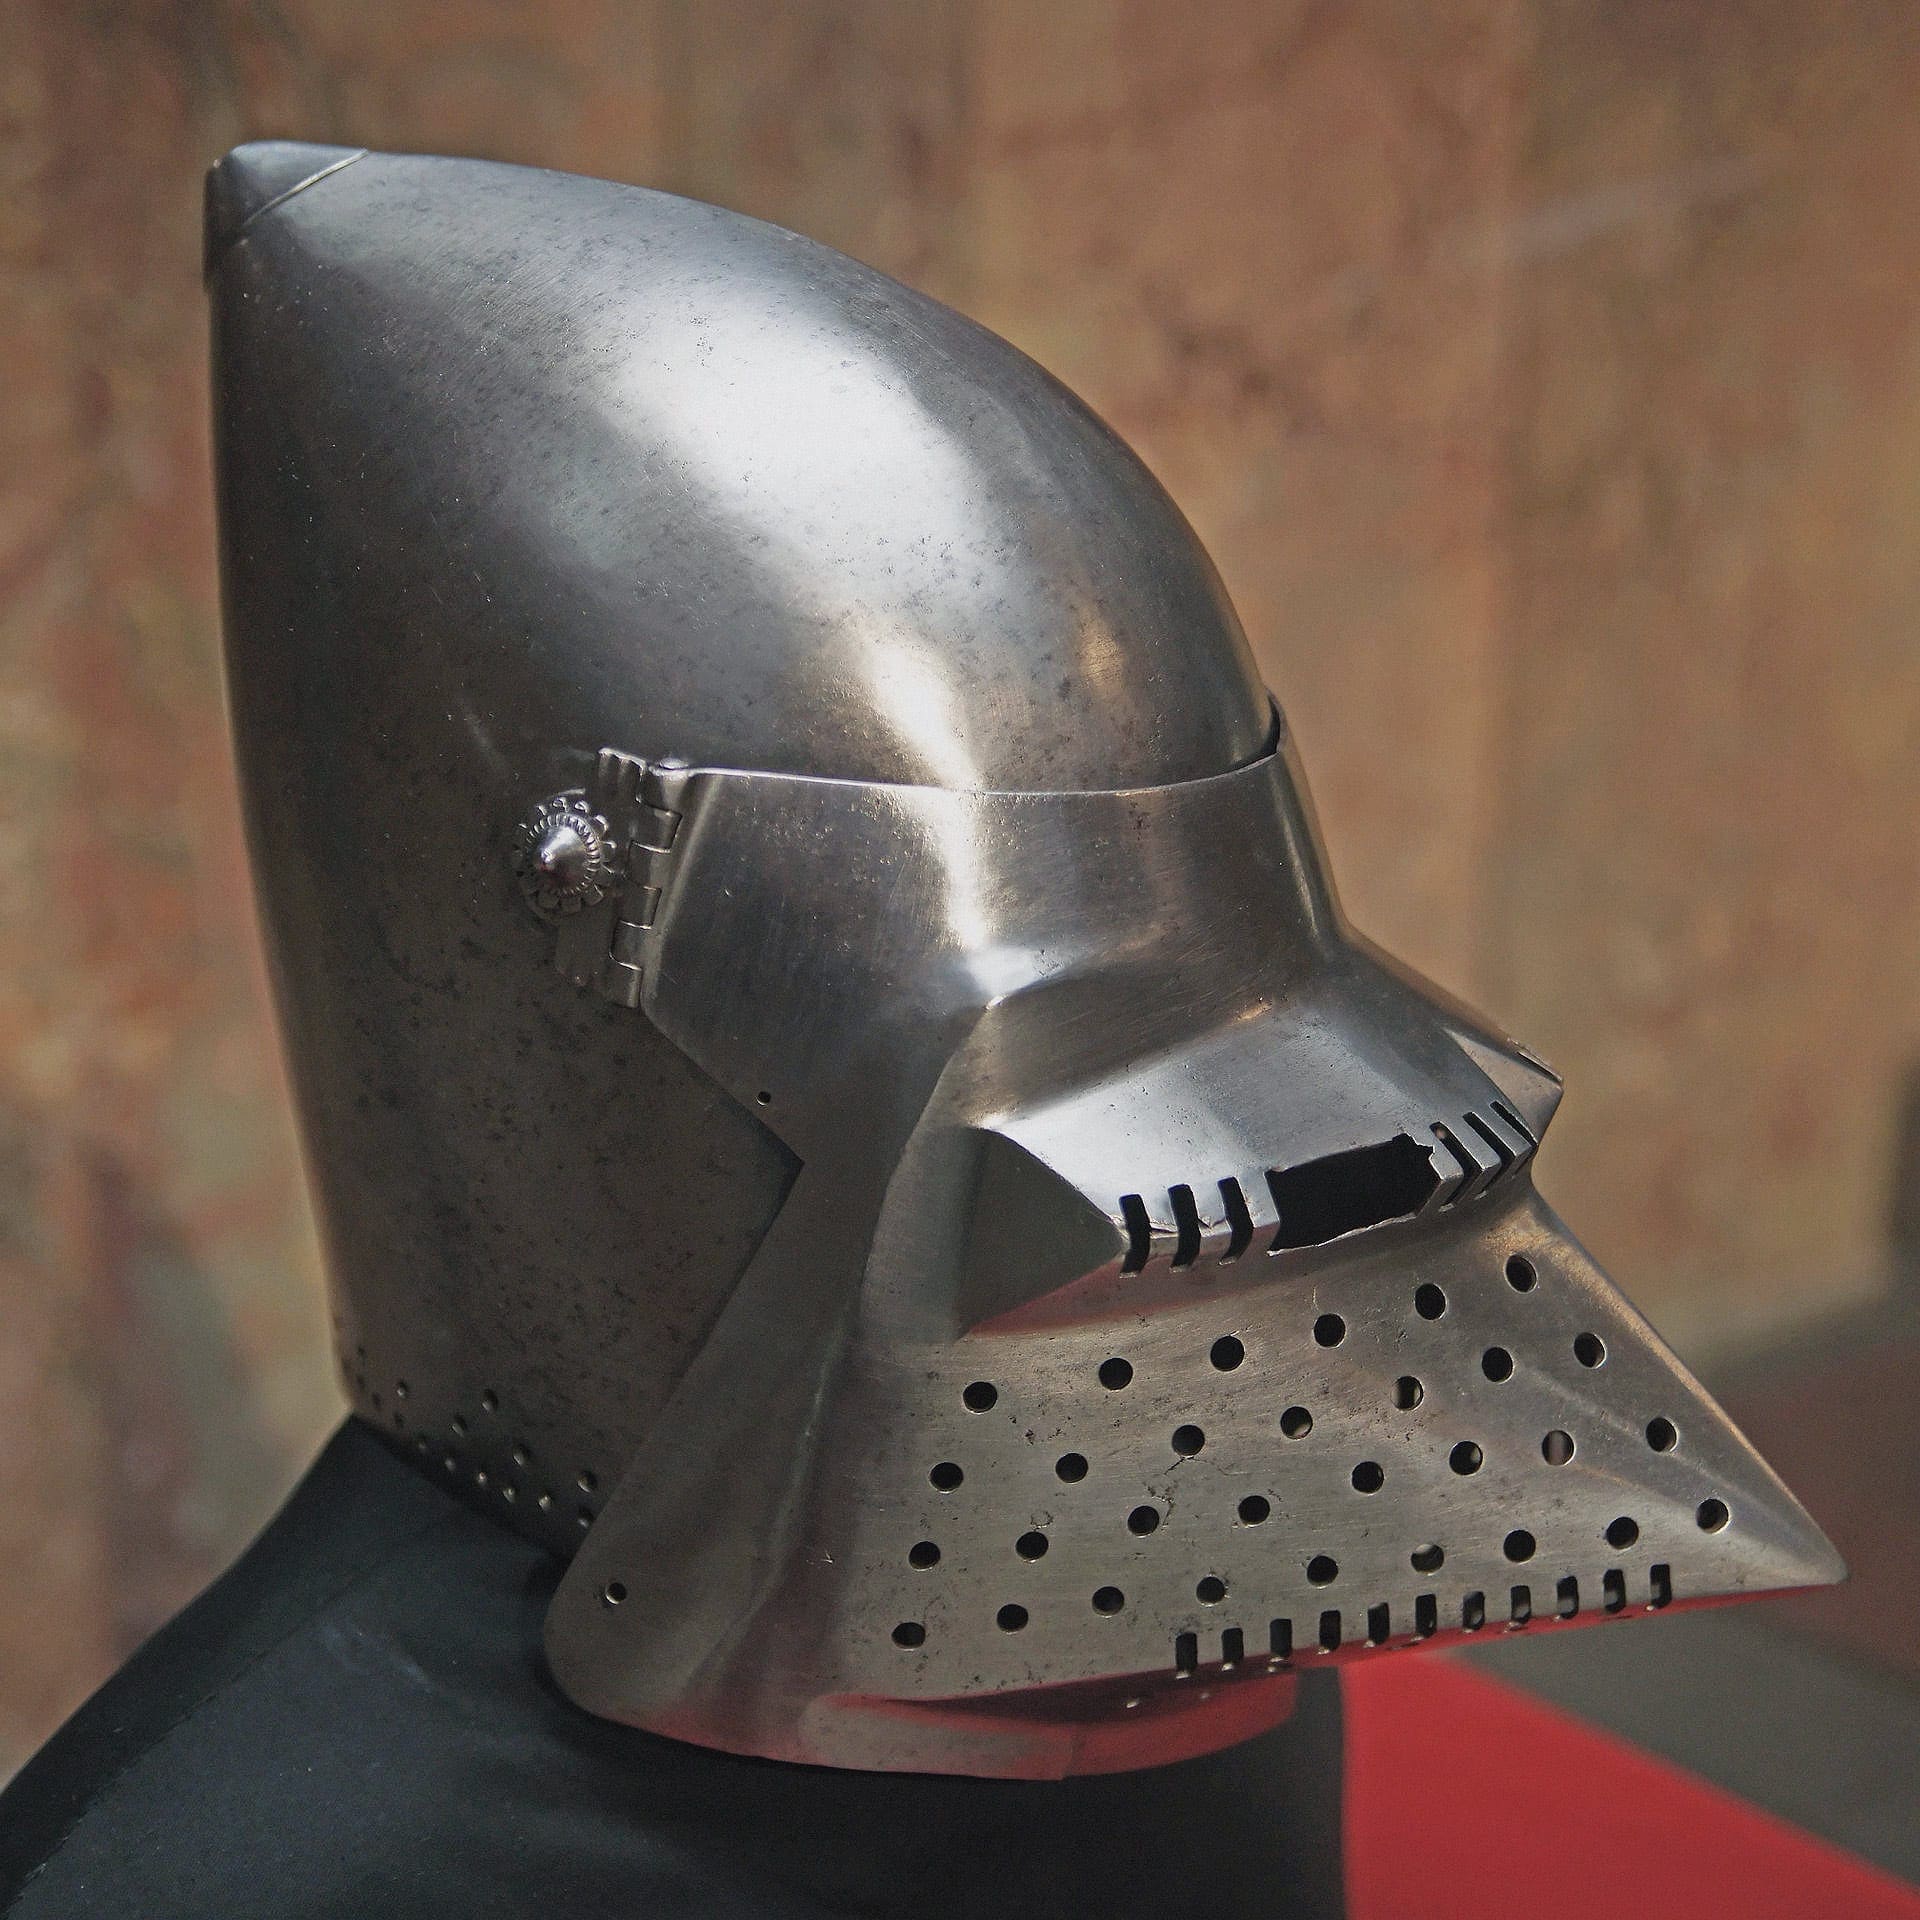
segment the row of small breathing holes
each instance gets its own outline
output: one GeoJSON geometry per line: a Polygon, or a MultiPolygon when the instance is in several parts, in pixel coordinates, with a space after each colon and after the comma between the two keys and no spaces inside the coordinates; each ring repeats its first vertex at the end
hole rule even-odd
{"type": "MultiPolygon", "coordinates": [[[[1430,1281],[1415,1288],[1414,1309],[1423,1320],[1438,1320],[1448,1309],[1444,1290],[1430,1281]]],[[[1245,1360],[1244,1343],[1228,1334],[1215,1341],[1208,1357],[1217,1371],[1233,1371],[1245,1360]]],[[[1484,1465],[1484,1450],[1475,1442],[1463,1439],[1450,1450],[1449,1465],[1457,1475],[1473,1475],[1484,1465]]],[[[1115,1355],[1102,1363],[1096,1376],[1108,1391],[1123,1391],[1135,1377],[1131,1362],[1115,1355]]],[[[1482,1372],[1495,1385],[1510,1379],[1515,1369],[1510,1351],[1493,1345],[1482,1354],[1482,1372]]],[[[1505,1277],[1515,1292],[1532,1292],[1539,1279],[1533,1263],[1517,1253],[1506,1262],[1505,1277]]],[[[1542,1441],[1542,1457],[1551,1465],[1564,1465],[1574,1457],[1575,1442],[1564,1430],[1554,1429],[1542,1441]]],[[[1638,1523],[1622,1514],[1602,1530],[1609,1547],[1623,1552],[1639,1541],[1638,1523]]],[[[981,1379],[963,1389],[962,1402],[971,1412],[987,1413],[998,1403],[998,1387],[981,1379]]],[[[1591,1370],[1605,1363],[1606,1346],[1598,1335],[1584,1331],[1572,1342],[1576,1359],[1591,1370]]],[[[1503,1540],[1503,1553],[1515,1565],[1531,1559],[1538,1546],[1530,1531],[1516,1527],[1503,1540]]],[[[1371,1496],[1385,1484],[1384,1468],[1370,1459],[1355,1466],[1350,1479],[1356,1491],[1371,1496]]],[[[1312,1331],[1317,1344],[1330,1348],[1345,1340],[1346,1323],[1331,1311],[1317,1317],[1312,1331]]],[[[1662,1415],[1647,1423],[1646,1439],[1654,1451],[1671,1451],[1678,1441],[1677,1427],[1662,1415]]],[[[1394,1382],[1394,1405],[1404,1412],[1420,1405],[1425,1391],[1417,1376],[1403,1375],[1394,1382]]],[[[1303,1438],[1313,1429],[1311,1411],[1298,1405],[1285,1409],[1278,1424],[1286,1438],[1303,1438]]],[[[1174,1452],[1190,1458],[1205,1446],[1205,1433],[1197,1425],[1183,1424],[1170,1436],[1174,1452]]],[[[1730,1513],[1723,1502],[1710,1498],[1699,1506],[1695,1518],[1702,1531],[1717,1532],[1726,1526],[1730,1513]]],[[[943,1460],[932,1468],[928,1478],[937,1491],[955,1491],[966,1477],[958,1463],[943,1460]]],[[[1127,1529],[1138,1536],[1150,1535],[1160,1525],[1160,1510],[1144,1503],[1128,1513],[1127,1529]]],[[[1425,1542],[1409,1556],[1417,1572],[1435,1574],[1444,1564],[1444,1548],[1425,1542]]],[[[1243,1497],[1236,1510],[1242,1523],[1256,1526],[1270,1517],[1271,1505],[1262,1495],[1243,1497]]],[[[1016,1539],[1015,1551],[1024,1560],[1037,1560],[1049,1550],[1046,1534],[1034,1529],[1016,1539]]],[[[1064,1482],[1075,1483],[1088,1476],[1085,1456],[1069,1452],[1056,1461],[1056,1475],[1064,1482]]],[[[1329,1585],[1339,1576],[1332,1556],[1316,1555],[1307,1563],[1307,1576],[1314,1585],[1329,1585]]],[[[919,1541],[908,1553],[909,1564],[924,1571],[940,1563],[940,1548],[932,1541],[919,1541]]],[[[1102,1614],[1119,1613],[1126,1603],[1120,1589],[1103,1585],[1090,1602],[1102,1614]]],[[[926,1640],[924,1623],[910,1621],[897,1624],[892,1638],[902,1647],[918,1647],[926,1640]]],[[[1005,1631],[1019,1631],[1029,1623],[1027,1609],[1012,1603],[999,1609],[995,1621],[1005,1631]]],[[[1226,1582],[1209,1574],[1195,1588],[1202,1604],[1216,1604],[1227,1596],[1226,1582]]]]}
{"type": "MultiPolygon", "coordinates": [[[[368,1355],[365,1346],[358,1346],[355,1354],[362,1367],[352,1376],[376,1413],[382,1410],[382,1394],[377,1390],[369,1391],[363,1367],[368,1355]]],[[[533,1453],[523,1442],[516,1442],[510,1451],[513,1466],[523,1469],[532,1465],[533,1453]]],[[[591,1495],[598,1487],[598,1475],[590,1468],[583,1468],[575,1480],[580,1492],[591,1495]]],[[[484,1389],[479,1402],[482,1412],[490,1416],[498,1412],[499,1400],[496,1390],[484,1389]]],[[[576,1524],[582,1532],[591,1525],[596,1510],[584,1502],[576,1509],[576,1524]]],[[[542,1513],[552,1512],[558,1498],[550,1487],[541,1492],[534,1503],[542,1513]]],[[[502,1500],[510,1504],[518,1500],[518,1487],[512,1482],[502,1478],[498,1489],[502,1500]]],[[[455,1439],[464,1438],[470,1430],[465,1415],[455,1414],[449,1424],[455,1439]]],[[[450,1475],[459,1473],[461,1464],[457,1454],[449,1450],[441,1459],[442,1469],[450,1475]]],[[[393,1382],[394,1401],[405,1402],[411,1391],[409,1382],[404,1377],[393,1382]]],[[[431,1456],[433,1444],[429,1436],[419,1433],[414,1440],[415,1451],[423,1457],[431,1456]]],[[[484,1491],[492,1478],[485,1468],[474,1470],[474,1485],[484,1491]]],[[[405,1431],[406,1420],[398,1404],[390,1415],[395,1431],[405,1431]]]]}
{"type": "MultiPolygon", "coordinates": [[[[1269,1665],[1286,1663],[1293,1655],[1293,1621],[1278,1617],[1269,1623],[1269,1665]]],[[[1188,1678],[1198,1667],[1198,1635],[1191,1631],[1176,1636],[1174,1643],[1175,1678],[1188,1678]]],[[[1327,1609],[1319,1615],[1317,1650],[1334,1652],[1342,1645],[1343,1621],[1340,1609],[1327,1609]]],[[[1602,1575],[1603,1610],[1616,1615],[1626,1608],[1625,1573],[1616,1567],[1602,1575]]],[[[1650,1569],[1649,1611],[1657,1611],[1672,1603],[1672,1588],[1669,1565],[1656,1562],[1650,1569]]],[[[1414,1639],[1426,1639],[1438,1632],[1438,1602],[1433,1594],[1416,1597],[1414,1639]]],[[[1379,1647],[1390,1638],[1390,1610],[1385,1602],[1367,1608],[1366,1647],[1379,1647]]],[[[1532,1588],[1516,1584],[1509,1592],[1509,1627],[1522,1628],[1533,1619],[1532,1588]]],[[[1461,1597],[1461,1630],[1474,1633],[1486,1625],[1485,1594],[1474,1590],[1461,1597]]],[[[1556,1583],[1556,1614],[1562,1619],[1575,1617],[1580,1610],[1578,1577],[1567,1574],[1556,1583]]],[[[1230,1627],[1222,1632],[1222,1668],[1232,1669],[1245,1658],[1244,1630],[1230,1627]]]]}

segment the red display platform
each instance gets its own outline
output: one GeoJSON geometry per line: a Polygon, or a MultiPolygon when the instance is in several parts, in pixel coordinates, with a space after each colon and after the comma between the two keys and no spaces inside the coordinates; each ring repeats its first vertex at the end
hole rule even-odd
{"type": "Polygon", "coordinates": [[[1920,1920],[1920,1891],[1684,1771],[1443,1656],[1348,1665],[1342,1675],[1346,1708],[1346,1832],[1349,1920],[1489,1920],[1489,1916],[1584,1920],[1920,1920]]]}

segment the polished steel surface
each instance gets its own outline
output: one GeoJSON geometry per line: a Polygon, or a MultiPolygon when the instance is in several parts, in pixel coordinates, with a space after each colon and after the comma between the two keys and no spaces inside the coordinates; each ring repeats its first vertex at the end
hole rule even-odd
{"type": "Polygon", "coordinates": [[[555,961],[573,981],[638,1010],[779,1134],[802,1168],[784,1209],[567,1575],[548,1622],[555,1674],[596,1711],[726,1747],[829,1763],[1044,1774],[1126,1762],[1222,1696],[1325,1656],[1556,1618],[1593,1618],[1834,1577],[1839,1565],[1817,1528],[1532,1192],[1529,1162],[1560,1091],[1547,1069],[1351,941],[1327,884],[1290,754],[1206,780],[1110,794],[977,794],[645,766],[607,752],[585,797],[633,851],[626,889],[562,927],[555,961]]]}
{"type": "Polygon", "coordinates": [[[796,236],[663,195],[474,163],[271,146],[230,155],[208,190],[223,564],[235,729],[264,918],[335,1286],[338,1346],[357,1408],[438,1476],[573,1558],[548,1620],[555,1676],[593,1711],[713,1745],[833,1765],[1035,1776],[1144,1764],[1219,1745],[1283,1713],[1297,1664],[1500,1627],[1594,1618],[1838,1576],[1819,1531],[1533,1194],[1531,1156],[1560,1096],[1549,1069],[1355,937],[1338,912],[1294,757],[1203,552],[1137,460],[1030,361],[945,309],[796,236]]]}

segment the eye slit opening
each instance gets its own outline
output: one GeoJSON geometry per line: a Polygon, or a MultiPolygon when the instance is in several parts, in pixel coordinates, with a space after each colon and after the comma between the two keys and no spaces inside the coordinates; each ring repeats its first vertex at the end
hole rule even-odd
{"type": "Polygon", "coordinates": [[[1201,1230],[1197,1205],[1190,1185],[1181,1184],[1169,1189],[1169,1198],[1174,1216],[1177,1236],[1171,1264],[1176,1270],[1190,1267],[1198,1257],[1201,1241],[1201,1230]]]}
{"type": "Polygon", "coordinates": [[[1228,1177],[1220,1180],[1218,1184],[1230,1229],[1230,1242],[1220,1257],[1223,1262],[1234,1261],[1244,1254],[1251,1242],[1254,1229],[1250,1211],[1238,1178],[1228,1177]]]}
{"type": "Polygon", "coordinates": [[[1266,1177],[1279,1222],[1268,1251],[1275,1252],[1314,1246],[1417,1213],[1439,1182],[1429,1152],[1406,1134],[1397,1134],[1387,1140],[1330,1154],[1292,1167],[1269,1169],[1266,1177]]]}
{"type": "Polygon", "coordinates": [[[1153,1228],[1142,1196],[1136,1193],[1122,1196],[1119,1203],[1128,1238],[1127,1250],[1122,1260],[1121,1269],[1122,1273],[1134,1273],[1143,1270],[1151,1251],[1153,1228]]]}

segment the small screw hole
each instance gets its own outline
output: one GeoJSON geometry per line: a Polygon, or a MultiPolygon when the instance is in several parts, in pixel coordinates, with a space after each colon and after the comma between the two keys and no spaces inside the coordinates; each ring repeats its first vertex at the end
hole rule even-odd
{"type": "Polygon", "coordinates": [[[1446,1294],[1437,1284],[1424,1283],[1415,1291],[1414,1302],[1416,1312],[1421,1318],[1431,1321],[1443,1316],[1447,1306],[1446,1294]]]}
{"type": "Polygon", "coordinates": [[[1103,1615],[1113,1615],[1121,1611],[1125,1604],[1125,1596],[1119,1588],[1112,1586],[1103,1586],[1093,1593],[1091,1603],[1095,1611],[1103,1615]]]}
{"type": "Polygon", "coordinates": [[[1209,1605],[1217,1604],[1226,1597],[1227,1589],[1225,1581],[1218,1577],[1209,1575],[1201,1579],[1197,1584],[1195,1589],[1196,1597],[1201,1603],[1209,1605]]]}
{"type": "Polygon", "coordinates": [[[1515,1364],[1511,1353],[1503,1347],[1495,1346],[1487,1348],[1482,1356],[1481,1364],[1483,1373],[1488,1380],[1497,1383],[1503,1383],[1511,1378],[1515,1370],[1515,1364]]]}
{"type": "Polygon", "coordinates": [[[1160,1524],[1161,1516],[1157,1508],[1150,1505],[1142,1505],[1132,1509],[1127,1518],[1127,1525],[1130,1532],[1143,1537],[1154,1532],[1160,1524]]]}
{"type": "Polygon", "coordinates": [[[1564,1430],[1551,1430],[1543,1437],[1541,1448],[1543,1457],[1548,1464],[1556,1466],[1565,1465],[1573,1459],[1577,1447],[1572,1436],[1564,1430]]]}
{"type": "Polygon", "coordinates": [[[1607,1356],[1606,1344],[1600,1337],[1590,1332],[1582,1332],[1574,1339],[1573,1350],[1576,1358],[1582,1366],[1590,1369],[1597,1368],[1603,1364],[1607,1356]]]}
{"type": "Polygon", "coordinates": [[[1424,1389],[1417,1376],[1405,1375],[1396,1380],[1393,1394],[1394,1404],[1399,1410],[1407,1411],[1418,1407],[1424,1398],[1424,1389]]]}
{"type": "Polygon", "coordinates": [[[1215,1369],[1223,1372],[1237,1369],[1245,1360],[1245,1347],[1237,1337],[1226,1335],[1215,1341],[1210,1351],[1210,1361],[1215,1369]]]}
{"type": "Polygon", "coordinates": [[[1038,1530],[1030,1530],[1019,1537],[1015,1544],[1016,1553],[1025,1560],[1035,1561],[1045,1556],[1048,1550],[1049,1542],[1046,1534],[1038,1530]]]}
{"type": "Polygon", "coordinates": [[[1055,1463],[1055,1474],[1062,1482],[1075,1483],[1086,1479],[1088,1471],[1088,1464],[1084,1456],[1072,1451],[1061,1456],[1055,1463]]]}
{"type": "Polygon", "coordinates": [[[1287,1438],[1301,1439],[1311,1432],[1313,1425],[1312,1415],[1305,1407],[1296,1405],[1286,1409],[1280,1419],[1280,1429],[1287,1438]]]}
{"type": "Polygon", "coordinates": [[[1637,1542],[1640,1531],[1636,1522],[1629,1516],[1620,1516],[1609,1523],[1605,1530],[1605,1537],[1609,1545],[1616,1550],[1625,1550],[1637,1542]]]}
{"type": "Polygon", "coordinates": [[[1484,1456],[1482,1449],[1474,1442],[1463,1440],[1453,1447],[1449,1456],[1449,1465],[1454,1473],[1464,1476],[1476,1473],[1483,1464],[1484,1456]]]}
{"type": "Polygon", "coordinates": [[[1372,1461],[1362,1461],[1352,1469],[1351,1483],[1356,1491],[1365,1494],[1377,1493],[1384,1484],[1385,1475],[1381,1465],[1372,1461]]]}
{"type": "Polygon", "coordinates": [[[1503,1543],[1503,1551],[1509,1562],[1520,1563],[1532,1558],[1536,1550],[1536,1539],[1527,1529],[1514,1529],[1507,1534],[1503,1543]]]}
{"type": "Polygon", "coordinates": [[[951,1491],[956,1489],[964,1482],[964,1472],[957,1463],[948,1461],[938,1463],[929,1471],[929,1481],[938,1491],[951,1491]]]}
{"type": "Polygon", "coordinates": [[[1509,1285],[1516,1291],[1524,1293],[1533,1290],[1537,1283],[1538,1275],[1533,1263],[1522,1255],[1515,1254],[1508,1259],[1505,1266],[1505,1276],[1509,1285]]]}
{"type": "Polygon", "coordinates": [[[1027,1626],[1029,1618],[1027,1610],[1020,1605],[1011,1603],[1001,1607],[996,1615],[996,1623],[1001,1630],[1010,1633],[1020,1631],[1027,1626]]]}
{"type": "Polygon", "coordinates": [[[922,1541],[914,1544],[909,1550],[907,1557],[910,1565],[916,1569],[925,1570],[936,1566],[941,1558],[941,1551],[936,1542],[922,1541]]]}
{"type": "Polygon", "coordinates": [[[1710,1498],[1701,1503],[1696,1512],[1696,1521],[1702,1531],[1717,1532],[1726,1527],[1731,1516],[1726,1504],[1717,1498],[1710,1498]]]}
{"type": "Polygon", "coordinates": [[[1674,1423],[1665,1417],[1656,1417],[1647,1424],[1646,1433],[1647,1444],[1655,1451],[1666,1452],[1675,1449],[1679,1436],[1674,1423]]]}
{"type": "Polygon", "coordinates": [[[1245,1525],[1259,1525],[1267,1521],[1271,1513],[1271,1504],[1265,1497],[1258,1495],[1248,1495],[1239,1502],[1237,1510],[1239,1520],[1245,1525]]]}
{"type": "Polygon", "coordinates": [[[1133,1368],[1125,1358],[1113,1357],[1103,1362],[1098,1370],[1098,1378],[1103,1387],[1111,1391],[1118,1391],[1128,1386],[1133,1378],[1133,1368]]]}
{"type": "Polygon", "coordinates": [[[1338,1313],[1322,1313],[1314,1323],[1313,1336],[1317,1344],[1325,1348],[1337,1347],[1344,1339],[1347,1331],[1344,1319],[1338,1313]]]}
{"type": "Polygon", "coordinates": [[[893,1643],[902,1648],[913,1649],[922,1646],[926,1638],[926,1629],[923,1623],[916,1621],[903,1621],[895,1626],[892,1632],[893,1643]]]}
{"type": "Polygon", "coordinates": [[[1184,1457],[1191,1457],[1198,1454],[1204,1447],[1206,1438],[1204,1431],[1197,1425],[1185,1424],[1175,1429],[1171,1437],[1171,1443],[1174,1451],[1184,1457]]]}
{"type": "Polygon", "coordinates": [[[1309,1582],[1316,1586],[1327,1586],[1337,1578],[1339,1569],[1336,1561],[1330,1555],[1315,1555],[1308,1563],[1306,1573],[1309,1582]]]}
{"type": "Polygon", "coordinates": [[[602,1597],[604,1605],[616,1607],[622,1604],[628,1596],[628,1590],[624,1583],[616,1580],[608,1583],[603,1589],[602,1597]]]}
{"type": "Polygon", "coordinates": [[[1426,1543],[1414,1549],[1410,1557],[1412,1568],[1423,1574],[1431,1574],[1439,1571],[1444,1564],[1445,1556],[1443,1547],[1435,1543],[1426,1543]]]}
{"type": "Polygon", "coordinates": [[[966,1386],[962,1393],[963,1402],[968,1409],[975,1412],[986,1412],[996,1404],[998,1397],[997,1389],[991,1382],[975,1381],[966,1386]]]}

